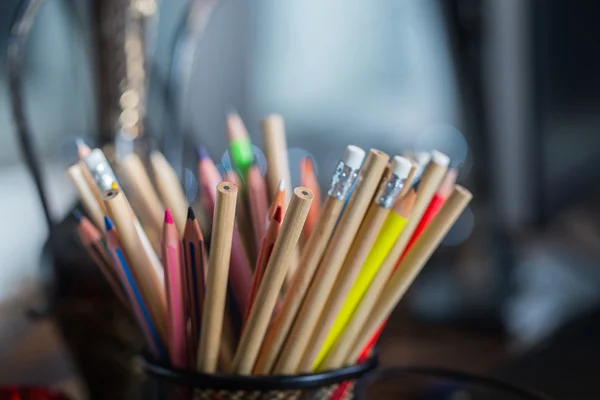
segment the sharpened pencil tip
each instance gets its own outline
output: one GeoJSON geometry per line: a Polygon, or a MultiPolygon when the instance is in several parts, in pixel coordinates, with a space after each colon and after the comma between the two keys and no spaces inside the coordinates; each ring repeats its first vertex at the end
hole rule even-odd
{"type": "Polygon", "coordinates": [[[81,221],[81,220],[83,217],[82,213],[77,209],[75,209],[72,214],[76,219],[77,221],[81,221]]]}
{"type": "Polygon", "coordinates": [[[196,149],[198,160],[201,161],[210,157],[205,147],[203,146],[197,146],[196,149]]]}
{"type": "Polygon", "coordinates": [[[165,211],[165,217],[164,222],[167,224],[172,224],[174,223],[173,218],[171,212],[169,208],[166,208],[165,211]]]}
{"type": "Polygon", "coordinates": [[[285,189],[285,179],[281,179],[279,182],[278,189],[280,191],[284,191],[285,189]]]}
{"type": "Polygon", "coordinates": [[[195,214],[192,207],[188,207],[187,219],[190,220],[195,220],[196,218],[195,214]]]}
{"type": "Polygon", "coordinates": [[[83,139],[82,138],[78,138],[75,140],[77,148],[82,147],[87,146],[87,145],[83,139]]]}
{"type": "Polygon", "coordinates": [[[107,232],[113,229],[113,224],[111,220],[108,216],[104,216],[105,229],[107,232]]]}
{"type": "Polygon", "coordinates": [[[277,206],[273,214],[273,215],[272,219],[280,223],[282,222],[283,215],[282,208],[281,206],[277,206]]]}

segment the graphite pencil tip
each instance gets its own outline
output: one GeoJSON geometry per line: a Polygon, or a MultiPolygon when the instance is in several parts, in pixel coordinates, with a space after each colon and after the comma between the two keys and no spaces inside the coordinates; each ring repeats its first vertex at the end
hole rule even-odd
{"type": "Polygon", "coordinates": [[[195,220],[196,218],[195,214],[192,207],[188,207],[187,219],[190,220],[195,220]]]}

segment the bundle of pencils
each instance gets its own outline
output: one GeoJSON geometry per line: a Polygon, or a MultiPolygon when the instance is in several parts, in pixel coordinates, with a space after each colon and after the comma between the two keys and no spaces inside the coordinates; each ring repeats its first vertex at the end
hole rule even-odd
{"type": "Polygon", "coordinates": [[[261,123],[268,169],[264,177],[253,155],[252,145],[242,120],[236,114],[226,117],[232,167],[223,178],[205,149],[198,147],[198,175],[202,212],[210,218],[210,249],[199,226],[194,210],[188,204],[173,168],[158,151],[149,156],[149,169],[135,153],[117,162],[116,174],[102,152],[78,142],[80,161],[67,169],[89,217],[78,215],[80,237],[114,292],[135,316],[152,356],[176,369],[251,375],[309,373],[330,370],[357,363],[368,356],[389,316],[472,197],[467,190],[455,184],[456,171],[448,169],[450,158],[433,150],[422,166],[407,157],[393,156],[372,148],[367,154],[357,146],[348,145],[332,175],[329,191],[321,198],[312,160],[301,160],[301,186],[292,189],[283,120],[278,116],[270,116],[261,123]]]}

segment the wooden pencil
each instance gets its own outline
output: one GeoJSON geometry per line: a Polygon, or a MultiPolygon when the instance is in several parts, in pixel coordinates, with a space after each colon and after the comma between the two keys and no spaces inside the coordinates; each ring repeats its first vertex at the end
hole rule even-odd
{"type": "Polygon", "coordinates": [[[312,230],[316,224],[320,214],[321,200],[320,189],[318,181],[312,161],[310,157],[304,157],[300,162],[300,183],[301,185],[309,188],[313,192],[315,197],[312,203],[303,231],[303,237],[306,242],[309,238],[312,230]]]}
{"type": "Polygon", "coordinates": [[[120,189],[115,185],[105,197],[104,202],[109,214],[117,229],[119,238],[130,263],[131,270],[140,290],[143,299],[148,308],[155,326],[163,342],[167,343],[166,314],[166,299],[164,281],[160,264],[156,256],[145,249],[141,239],[139,230],[136,226],[136,220],[132,216],[131,209],[120,189]],[[158,262],[159,266],[158,270],[153,265],[158,262]]]}
{"type": "Polygon", "coordinates": [[[267,162],[267,182],[269,193],[274,194],[282,178],[287,183],[285,201],[286,206],[290,200],[292,191],[286,139],[284,120],[280,115],[273,114],[268,116],[263,120],[261,125],[262,129],[264,149],[267,162]]]}
{"type": "MultiPolygon", "coordinates": [[[[356,324],[363,318],[364,320],[368,315],[358,314],[360,310],[369,310],[374,304],[394,270],[415,228],[423,213],[442,180],[446,172],[449,159],[441,153],[435,152],[434,156],[423,172],[422,178],[412,210],[410,217],[404,226],[398,238],[388,253],[380,267],[378,269],[371,283],[360,301],[361,306],[355,310],[351,319],[356,324]]],[[[348,331],[353,329],[356,330],[356,326],[351,326],[349,322],[345,329],[328,356],[333,358],[341,356],[338,354],[331,355],[334,351],[335,347],[340,346],[340,342],[345,341],[344,345],[352,345],[352,343],[348,343],[348,331]]],[[[326,361],[321,368],[326,368],[328,362],[326,361]]]]}
{"type": "Polygon", "coordinates": [[[357,177],[365,155],[363,150],[355,146],[348,146],[333,175],[330,189],[324,203],[320,217],[303,249],[299,265],[299,269],[288,289],[283,299],[280,311],[275,315],[272,326],[267,335],[261,348],[254,372],[256,374],[269,374],[274,366],[278,356],[311,282],[338,220],[346,198],[357,177]]]}
{"type": "Polygon", "coordinates": [[[274,308],[289,266],[289,261],[300,237],[313,197],[312,193],[308,188],[298,187],[294,191],[287,214],[282,224],[281,230],[270,258],[258,291],[254,305],[251,310],[240,339],[233,362],[232,369],[234,373],[243,374],[251,374],[274,308]]]}
{"type": "Polygon", "coordinates": [[[247,171],[247,189],[249,206],[252,226],[256,247],[256,254],[259,254],[261,245],[261,239],[265,232],[265,220],[267,219],[268,207],[268,198],[266,184],[258,164],[253,164],[247,171]]]}
{"type": "Polygon", "coordinates": [[[137,154],[131,153],[123,158],[120,162],[118,171],[120,176],[123,180],[133,201],[142,208],[136,213],[146,224],[152,230],[160,235],[162,228],[164,216],[164,208],[154,187],[144,165],[137,154]]]}
{"type": "Polygon", "coordinates": [[[393,310],[454,223],[458,218],[472,198],[472,193],[460,186],[456,186],[454,190],[438,214],[418,239],[413,247],[406,255],[378,297],[376,303],[371,307],[366,319],[353,342],[345,359],[345,363],[353,363],[378,328],[389,316],[393,310]]]}
{"type": "Polygon", "coordinates": [[[272,218],[270,220],[269,226],[266,233],[262,237],[260,250],[253,276],[252,289],[248,305],[245,311],[244,318],[244,323],[246,321],[253,303],[260,284],[262,280],[266,266],[269,260],[277,238],[279,234],[282,221],[282,212],[281,207],[277,207],[272,218]]]}
{"type": "Polygon", "coordinates": [[[130,306],[123,288],[120,283],[116,269],[102,242],[102,236],[99,230],[93,225],[89,219],[75,211],[75,216],[78,221],[77,229],[82,243],[90,256],[103,275],[113,292],[126,308],[130,306]]]}
{"type": "Polygon", "coordinates": [[[203,236],[193,210],[192,207],[189,207],[186,225],[183,236],[182,243],[184,264],[187,287],[185,293],[185,301],[189,308],[190,324],[190,328],[189,337],[187,343],[188,361],[189,365],[196,365],[197,348],[198,344],[202,311],[205,292],[206,273],[207,265],[206,251],[203,236]]]}
{"type": "Polygon", "coordinates": [[[165,212],[162,242],[162,261],[164,269],[167,304],[168,330],[168,347],[171,365],[178,369],[185,369],[188,367],[187,344],[187,324],[188,316],[185,301],[186,277],[181,261],[182,257],[181,250],[181,242],[171,214],[170,209],[166,208],[165,212]]]}
{"type": "Polygon", "coordinates": [[[321,350],[329,332],[353,284],[377,237],[379,232],[388,216],[393,205],[404,185],[405,180],[412,166],[409,160],[399,156],[395,156],[387,175],[382,179],[378,192],[374,197],[355,237],[332,287],[322,312],[318,318],[317,327],[313,332],[299,366],[299,371],[308,373],[313,371],[318,364],[314,365],[321,350]]]}
{"type": "Polygon", "coordinates": [[[301,359],[309,344],[310,337],[316,327],[316,323],[325,305],[328,295],[334,284],[339,271],[367,210],[369,204],[375,193],[388,162],[389,156],[384,152],[372,149],[368,154],[347,208],[343,214],[316,272],[296,319],[288,336],[274,371],[278,374],[292,374],[298,371],[301,359]]]}
{"type": "Polygon", "coordinates": [[[170,208],[180,237],[183,233],[185,226],[188,204],[185,194],[175,171],[162,154],[156,151],[150,154],[150,160],[152,167],[157,189],[164,206],[170,208]]]}
{"type": "MultiPolygon", "coordinates": [[[[83,174],[87,169],[79,163],[71,165],[67,170],[67,174],[72,182],[87,213],[97,228],[102,231],[103,227],[103,218],[105,214],[103,203],[99,203],[94,194],[93,189],[89,183],[85,178],[83,174]]],[[[95,187],[95,183],[92,183],[95,187]]]]}
{"type": "Polygon", "coordinates": [[[229,272],[229,263],[231,255],[232,239],[234,229],[237,188],[232,182],[223,181],[217,187],[217,193],[213,221],[207,278],[206,296],[203,309],[201,329],[197,359],[197,369],[202,372],[209,373],[216,373],[220,343],[227,290],[227,284],[229,272]]]}
{"type": "Polygon", "coordinates": [[[158,359],[163,361],[167,361],[168,357],[162,341],[150,314],[148,307],[143,299],[138,285],[131,270],[129,260],[124,251],[113,224],[109,217],[105,216],[105,232],[107,247],[111,255],[120,279],[121,283],[127,294],[136,319],[148,345],[151,354],[158,359]]]}

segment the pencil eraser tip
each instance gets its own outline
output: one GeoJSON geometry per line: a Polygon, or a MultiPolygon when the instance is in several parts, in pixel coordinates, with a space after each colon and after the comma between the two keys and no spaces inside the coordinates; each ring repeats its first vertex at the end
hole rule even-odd
{"type": "Polygon", "coordinates": [[[344,153],[342,161],[346,164],[353,169],[357,169],[361,167],[365,156],[365,151],[359,147],[352,145],[348,145],[344,153]]]}
{"type": "Polygon", "coordinates": [[[425,167],[428,162],[430,161],[431,157],[431,153],[426,151],[419,151],[421,152],[416,152],[414,155],[415,160],[420,167],[425,167]]]}
{"type": "Polygon", "coordinates": [[[444,167],[448,167],[450,163],[450,159],[447,155],[436,150],[431,151],[431,161],[435,163],[444,167]]]}
{"type": "Polygon", "coordinates": [[[412,168],[412,164],[407,158],[400,156],[395,156],[393,159],[391,169],[393,174],[397,176],[401,179],[406,178],[410,172],[412,168]]]}

